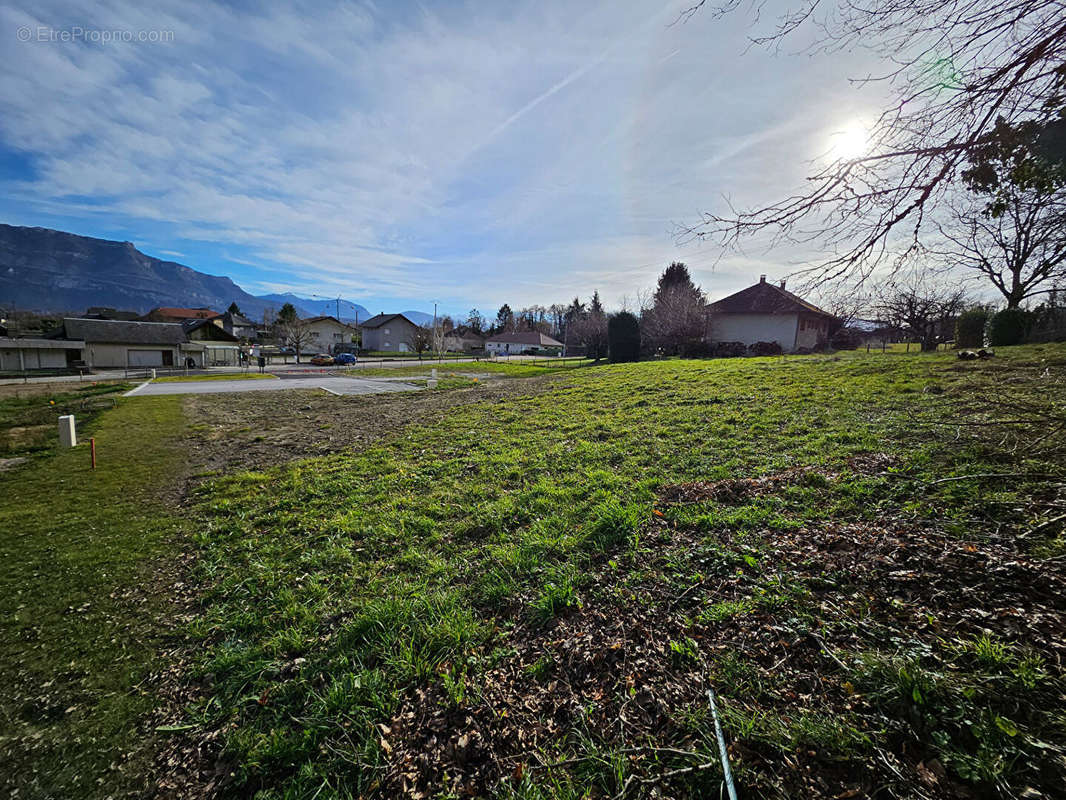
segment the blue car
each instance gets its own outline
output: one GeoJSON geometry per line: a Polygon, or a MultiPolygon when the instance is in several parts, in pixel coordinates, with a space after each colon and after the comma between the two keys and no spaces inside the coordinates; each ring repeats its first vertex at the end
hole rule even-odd
{"type": "Polygon", "coordinates": [[[357,363],[357,358],[354,354],[348,353],[340,353],[335,355],[333,360],[336,365],[349,365],[357,363]]]}

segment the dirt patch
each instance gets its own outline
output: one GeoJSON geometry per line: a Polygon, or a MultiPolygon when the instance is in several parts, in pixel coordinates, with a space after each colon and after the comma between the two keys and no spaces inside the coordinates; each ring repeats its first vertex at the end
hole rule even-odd
{"type": "Polygon", "coordinates": [[[410,424],[442,419],[451,409],[477,403],[495,402],[507,397],[542,393],[553,388],[551,376],[487,382],[473,387],[445,391],[393,393],[339,396],[302,390],[220,395],[189,395],[184,398],[184,409],[191,428],[194,471],[212,473],[236,469],[260,469],[298,459],[365,447],[410,424]]]}
{"type": "MultiPolygon", "coordinates": [[[[758,478],[728,479],[680,484],[670,487],[663,492],[662,499],[666,504],[693,503],[712,501],[727,504],[742,504],[754,497],[778,494],[787,486],[808,484],[813,481],[823,480],[833,480],[839,477],[840,473],[813,466],[802,466],[758,478]]],[[[895,457],[884,453],[868,453],[854,456],[847,461],[848,471],[855,474],[868,475],[885,474],[887,470],[898,462],[895,457]]]]}
{"type": "MultiPolygon", "coordinates": [[[[475,387],[446,391],[340,396],[302,390],[222,395],[189,395],[182,399],[189,424],[190,482],[204,478],[206,473],[265,468],[296,459],[367,446],[412,424],[443,418],[453,408],[478,403],[494,403],[510,396],[539,394],[553,389],[552,376],[492,381],[475,387]]],[[[155,764],[154,796],[165,798],[217,797],[231,777],[231,766],[219,756],[220,731],[187,735],[186,712],[199,698],[203,688],[187,680],[191,660],[180,628],[200,614],[200,589],[189,580],[196,550],[185,542],[179,555],[158,566],[151,592],[172,598],[171,633],[159,663],[167,666],[144,681],[162,700],[145,727],[145,736],[163,736],[155,764]]]]}
{"type": "MultiPolygon", "coordinates": [[[[602,796],[716,796],[720,778],[705,700],[708,681],[718,689],[731,742],[730,755],[746,796],[845,798],[872,796],[962,798],[985,796],[985,789],[954,778],[937,757],[931,738],[903,724],[907,714],[859,684],[863,654],[914,647],[935,656],[946,644],[983,634],[1039,652],[1052,679],[1048,688],[1028,698],[1032,708],[1009,710],[1020,723],[1036,726],[1042,701],[1054,707],[1066,652],[1066,564],[1030,559],[1001,546],[963,542],[909,527],[836,525],[766,535],[756,549],[724,532],[710,536],[657,519],[645,536],[653,545],[594,567],[584,603],[546,627],[522,622],[493,645],[514,652],[503,663],[469,677],[464,698],[457,701],[446,680],[410,691],[381,737],[388,765],[382,796],[433,796],[434,787],[448,785],[458,796],[487,796],[504,784],[518,785],[532,776],[560,781],[604,770],[602,796]],[[612,774],[608,753],[622,760],[625,772],[612,774]]],[[[1061,786],[1066,769],[1046,758],[1025,779],[1045,792],[1061,786]]],[[[504,615],[522,619],[521,606],[504,615]]]]}

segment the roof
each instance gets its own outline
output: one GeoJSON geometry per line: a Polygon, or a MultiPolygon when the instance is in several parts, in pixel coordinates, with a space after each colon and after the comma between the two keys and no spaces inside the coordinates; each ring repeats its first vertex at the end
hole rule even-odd
{"type": "Polygon", "coordinates": [[[302,320],[303,323],[310,324],[325,321],[331,321],[345,328],[355,329],[355,327],[343,322],[332,315],[320,315],[302,320]]]}
{"type": "Polygon", "coordinates": [[[110,307],[92,306],[87,309],[85,314],[80,316],[86,318],[103,319],[132,321],[139,320],[141,316],[138,312],[130,310],[118,310],[110,307]]]}
{"type": "Polygon", "coordinates": [[[249,327],[254,327],[256,323],[241,314],[235,314],[228,311],[222,315],[224,320],[229,322],[232,326],[249,327]]]}
{"type": "Polygon", "coordinates": [[[0,349],[81,349],[84,345],[84,341],[47,339],[43,338],[11,338],[0,336],[0,349]]]}
{"type": "Polygon", "coordinates": [[[91,343],[147,344],[170,345],[186,342],[186,334],[181,324],[175,323],[140,322],[70,318],[64,318],[59,338],[75,339],[91,343]]]}
{"type": "Polygon", "coordinates": [[[416,327],[419,326],[402,314],[378,314],[361,323],[358,327],[365,328],[376,328],[397,319],[403,320],[416,327]]]}
{"type": "Polygon", "coordinates": [[[191,320],[185,320],[180,324],[187,336],[198,330],[203,329],[209,333],[209,339],[217,341],[230,341],[234,342],[238,341],[238,337],[230,333],[218,325],[212,320],[206,319],[195,319],[191,320]]]}
{"type": "Polygon", "coordinates": [[[829,317],[833,315],[806,301],[796,295],[773,283],[767,282],[764,275],[760,282],[709,305],[710,310],[716,313],[757,314],[783,314],[804,312],[829,317]]]}
{"type": "Polygon", "coordinates": [[[221,316],[221,314],[208,308],[157,307],[144,316],[158,316],[169,317],[177,319],[210,319],[221,316]]]}
{"type": "Polygon", "coordinates": [[[487,342],[497,342],[515,344],[520,344],[544,347],[563,347],[563,343],[547,335],[537,331],[521,331],[523,332],[496,334],[487,337],[487,342]]]}
{"type": "Polygon", "coordinates": [[[458,326],[445,333],[445,338],[450,337],[460,339],[465,339],[483,341],[485,337],[483,335],[463,326],[458,326]]]}

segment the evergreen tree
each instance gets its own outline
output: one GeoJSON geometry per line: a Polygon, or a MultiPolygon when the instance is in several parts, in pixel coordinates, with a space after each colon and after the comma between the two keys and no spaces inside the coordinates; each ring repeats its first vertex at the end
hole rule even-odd
{"type": "Polygon", "coordinates": [[[639,359],[641,344],[640,326],[636,317],[628,312],[622,312],[612,316],[607,324],[609,357],[611,362],[633,362],[639,359]]]}

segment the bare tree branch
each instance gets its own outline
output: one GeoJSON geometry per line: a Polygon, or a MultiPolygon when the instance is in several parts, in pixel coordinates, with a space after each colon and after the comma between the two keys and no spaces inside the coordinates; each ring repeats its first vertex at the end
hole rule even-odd
{"type": "MultiPolygon", "coordinates": [[[[817,282],[845,277],[862,282],[889,256],[893,270],[920,250],[932,210],[942,203],[961,164],[1000,118],[1008,122],[1048,118],[1063,104],[1066,70],[1066,0],[873,0],[865,5],[843,0],[828,5],[820,0],[802,0],[797,8],[779,19],[771,33],[751,39],[756,44],[774,47],[802,27],[814,26],[820,35],[812,49],[829,52],[862,47],[882,57],[888,67],[885,75],[857,80],[889,82],[894,100],[872,127],[869,153],[851,159],[838,158],[808,177],[809,189],[774,203],[745,210],[707,211],[697,223],[678,227],[678,239],[709,238],[731,248],[755,234],[769,233],[771,246],[783,244],[816,245],[829,255],[797,273],[817,282]]],[[[763,3],[732,0],[712,9],[703,0],[683,12],[678,21],[689,20],[702,9],[718,17],[748,7],[757,18],[763,3]]]]}

